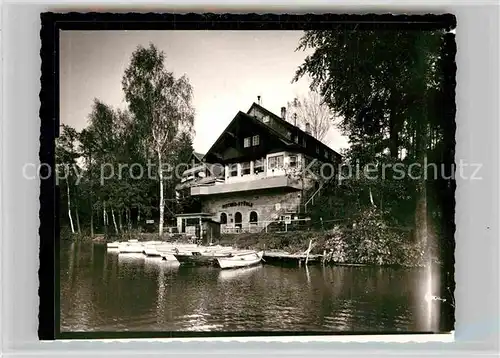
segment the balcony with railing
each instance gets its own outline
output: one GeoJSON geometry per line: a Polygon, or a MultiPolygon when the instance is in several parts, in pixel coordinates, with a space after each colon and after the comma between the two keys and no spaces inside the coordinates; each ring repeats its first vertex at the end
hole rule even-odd
{"type": "Polygon", "coordinates": [[[301,190],[303,184],[299,169],[302,158],[300,154],[282,152],[268,155],[264,158],[238,163],[229,164],[225,166],[223,180],[205,185],[193,185],[191,188],[191,195],[211,195],[263,189],[278,188],[288,188],[294,190],[301,190]]]}
{"type": "Polygon", "coordinates": [[[191,187],[191,195],[209,195],[231,193],[244,191],[277,188],[289,188],[299,190],[302,188],[301,180],[298,178],[289,177],[288,175],[284,175],[280,176],[263,176],[252,180],[226,183],[216,183],[212,185],[200,185],[191,187]]]}

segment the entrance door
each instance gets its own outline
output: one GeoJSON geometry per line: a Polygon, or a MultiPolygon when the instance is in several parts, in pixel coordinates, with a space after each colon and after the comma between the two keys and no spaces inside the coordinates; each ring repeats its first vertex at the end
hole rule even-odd
{"type": "Polygon", "coordinates": [[[235,223],[235,227],[241,229],[242,227],[242,214],[240,212],[236,212],[234,217],[235,223]]]}

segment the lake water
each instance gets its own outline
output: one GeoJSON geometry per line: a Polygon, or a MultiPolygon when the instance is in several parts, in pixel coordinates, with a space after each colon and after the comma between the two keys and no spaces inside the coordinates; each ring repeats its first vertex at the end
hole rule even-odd
{"type": "Polygon", "coordinates": [[[60,257],[61,332],[86,331],[274,331],[385,332],[434,331],[437,323],[436,303],[424,299],[429,280],[429,272],[423,269],[407,269],[352,267],[323,267],[319,266],[288,268],[266,265],[250,268],[226,271],[215,268],[184,268],[153,258],[146,258],[136,255],[125,256],[107,252],[105,245],[82,243],[62,243],[60,257]]]}

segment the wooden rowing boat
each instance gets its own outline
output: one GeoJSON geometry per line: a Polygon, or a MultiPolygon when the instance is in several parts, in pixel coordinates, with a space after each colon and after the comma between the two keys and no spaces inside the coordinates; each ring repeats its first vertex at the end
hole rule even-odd
{"type": "Polygon", "coordinates": [[[262,251],[258,252],[254,251],[248,251],[244,252],[240,252],[232,255],[228,257],[217,258],[217,262],[222,269],[236,268],[252,266],[260,263],[264,252],[262,251]]]}
{"type": "Polygon", "coordinates": [[[223,257],[228,257],[233,254],[229,251],[224,250],[222,251],[216,251],[208,250],[210,251],[198,252],[196,251],[188,253],[175,253],[174,256],[180,264],[184,265],[203,266],[208,266],[217,265],[217,259],[223,257]]]}

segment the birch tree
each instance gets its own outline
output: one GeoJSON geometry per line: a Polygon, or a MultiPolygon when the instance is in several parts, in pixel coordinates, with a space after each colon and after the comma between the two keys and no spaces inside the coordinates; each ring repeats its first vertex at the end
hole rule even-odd
{"type": "MultiPolygon", "coordinates": [[[[75,234],[75,228],[72,211],[73,204],[71,192],[75,184],[74,172],[77,165],[76,159],[80,156],[76,148],[78,135],[75,129],[65,125],[61,125],[61,134],[57,141],[56,148],[56,153],[57,163],[63,171],[63,173],[59,173],[61,178],[64,178],[66,189],[67,214],[72,234],[75,234]]],[[[78,200],[78,198],[73,198],[74,202],[78,200]]],[[[76,214],[78,218],[78,213],[76,213],[76,214]]]]}
{"type": "Polygon", "coordinates": [[[295,98],[287,104],[287,112],[289,116],[287,120],[294,125],[300,125],[303,129],[309,123],[311,135],[321,141],[324,139],[332,125],[333,116],[327,104],[323,100],[320,94],[316,91],[312,90],[305,96],[300,96],[295,98]]]}
{"type": "Polygon", "coordinates": [[[159,236],[163,235],[164,212],[165,208],[164,188],[166,163],[168,164],[175,152],[175,145],[176,139],[181,133],[192,131],[194,120],[194,110],[191,103],[193,94],[192,88],[186,76],[176,78],[173,73],[165,69],[165,54],[152,44],[147,48],[140,46],[132,54],[131,62],[123,77],[122,84],[129,110],[135,118],[137,132],[140,136],[148,158],[156,160],[159,189],[159,236]]]}

